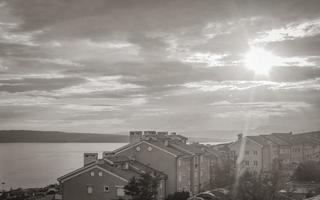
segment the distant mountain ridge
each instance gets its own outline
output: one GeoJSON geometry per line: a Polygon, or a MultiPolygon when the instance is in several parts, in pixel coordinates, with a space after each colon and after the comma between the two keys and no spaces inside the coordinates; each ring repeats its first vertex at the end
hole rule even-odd
{"type": "Polygon", "coordinates": [[[127,143],[129,140],[129,136],[125,135],[111,134],[107,134],[85,133],[73,133],[54,131],[43,131],[21,130],[0,130],[0,143],[24,143],[22,142],[29,143],[127,143]]]}
{"type": "MultiPolygon", "coordinates": [[[[124,133],[119,134],[112,134],[90,133],[75,133],[71,132],[49,131],[45,131],[23,130],[0,130],[0,143],[129,143],[129,135],[125,135],[124,133]]],[[[193,137],[189,137],[189,142],[221,142],[226,141],[221,139],[206,137],[193,137]]]]}

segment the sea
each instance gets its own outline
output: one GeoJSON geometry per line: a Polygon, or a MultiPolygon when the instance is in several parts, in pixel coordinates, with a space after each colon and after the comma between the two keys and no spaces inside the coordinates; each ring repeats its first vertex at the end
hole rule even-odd
{"type": "Polygon", "coordinates": [[[57,183],[57,178],[65,174],[83,166],[83,152],[95,152],[100,153],[99,156],[102,157],[102,152],[114,150],[126,144],[127,143],[0,143],[0,181],[2,189],[9,190],[7,189],[43,187],[52,184],[57,183]]]}

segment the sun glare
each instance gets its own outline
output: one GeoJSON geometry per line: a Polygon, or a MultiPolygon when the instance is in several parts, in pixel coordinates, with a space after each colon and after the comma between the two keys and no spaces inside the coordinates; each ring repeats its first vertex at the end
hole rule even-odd
{"type": "Polygon", "coordinates": [[[254,47],[256,48],[252,48],[246,53],[245,58],[245,66],[249,69],[253,71],[254,71],[255,74],[260,75],[268,75],[269,72],[272,67],[275,66],[278,61],[278,57],[274,56],[272,53],[267,51],[262,48],[258,48],[254,47]]]}

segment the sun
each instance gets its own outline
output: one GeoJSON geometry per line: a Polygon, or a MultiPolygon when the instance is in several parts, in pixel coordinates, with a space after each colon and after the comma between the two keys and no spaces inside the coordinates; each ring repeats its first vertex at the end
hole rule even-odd
{"type": "Polygon", "coordinates": [[[278,57],[274,55],[270,52],[262,48],[254,47],[255,48],[251,48],[245,55],[245,57],[244,59],[245,65],[248,69],[253,71],[255,74],[260,75],[268,75],[271,68],[277,64],[278,62],[278,57]]]}

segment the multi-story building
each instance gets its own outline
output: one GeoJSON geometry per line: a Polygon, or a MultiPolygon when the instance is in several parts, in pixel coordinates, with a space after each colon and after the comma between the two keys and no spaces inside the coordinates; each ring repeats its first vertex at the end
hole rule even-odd
{"type": "Polygon", "coordinates": [[[286,168],[290,163],[290,151],[291,147],[290,143],[287,142],[279,137],[282,133],[273,134],[275,133],[267,135],[262,135],[260,136],[268,140],[270,151],[270,158],[273,165],[273,167],[279,167],[286,168]]]}
{"type": "Polygon", "coordinates": [[[237,173],[242,173],[245,171],[251,171],[255,173],[259,173],[270,170],[271,166],[270,159],[270,150],[268,142],[265,138],[258,136],[250,136],[242,137],[242,133],[238,135],[238,140],[229,145],[233,159],[237,168],[237,173]]]}
{"type": "Polygon", "coordinates": [[[129,197],[125,195],[124,186],[129,182],[132,177],[137,177],[147,172],[154,176],[158,177],[160,179],[160,183],[158,187],[158,199],[163,200],[165,196],[165,190],[164,190],[167,177],[164,173],[158,171],[137,161],[124,157],[109,157],[106,159],[87,162],[86,155],[85,156],[85,165],[81,168],[78,169],[59,178],[58,179],[61,189],[61,193],[64,200],[90,200],[113,199],[129,199],[129,197]]]}
{"type": "Polygon", "coordinates": [[[274,167],[277,167],[283,169],[289,169],[293,168],[303,161],[310,160],[320,160],[320,139],[311,134],[307,133],[298,134],[286,133],[274,133],[267,135],[249,136],[243,137],[240,133],[237,141],[232,143],[229,145],[231,154],[239,172],[247,171],[251,171],[255,173],[268,172],[274,167]]]}
{"type": "Polygon", "coordinates": [[[201,148],[187,144],[187,138],[172,132],[170,135],[166,132],[145,131],[143,134],[140,130],[134,132],[130,132],[130,139],[131,143],[114,151],[114,155],[126,155],[150,166],[168,175],[167,186],[167,195],[179,191],[188,191],[193,193],[197,193],[204,188],[204,186],[210,182],[210,158],[201,148]]]}

